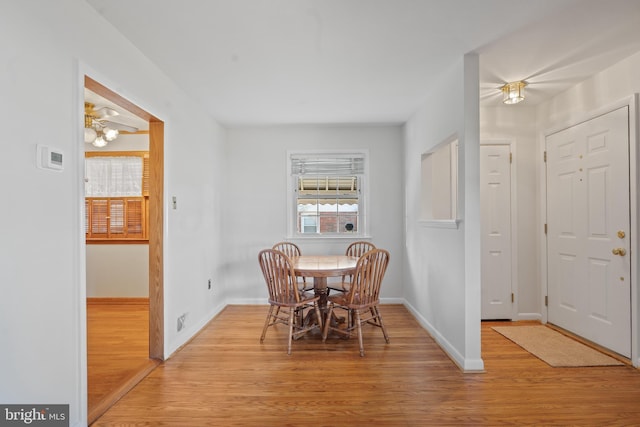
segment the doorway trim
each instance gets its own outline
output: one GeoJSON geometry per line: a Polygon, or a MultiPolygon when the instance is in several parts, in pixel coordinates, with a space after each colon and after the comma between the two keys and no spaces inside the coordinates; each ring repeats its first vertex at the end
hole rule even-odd
{"type": "Polygon", "coordinates": [[[135,115],[149,122],[149,156],[150,174],[149,197],[149,349],[150,359],[164,360],[163,273],[163,210],[164,154],[164,122],[139,107],[115,92],[85,74],[84,79],[84,87],[123,108],[135,115]]]}
{"type": "Polygon", "coordinates": [[[640,294],[638,288],[638,274],[639,260],[638,244],[640,235],[637,224],[640,224],[638,200],[638,191],[640,187],[640,177],[638,173],[638,167],[640,163],[638,146],[638,102],[639,96],[637,93],[589,112],[571,117],[541,132],[539,139],[538,163],[539,167],[540,211],[538,229],[541,230],[539,241],[540,255],[540,275],[541,285],[540,304],[543,324],[548,322],[548,309],[545,302],[548,290],[547,239],[544,231],[547,220],[546,162],[545,157],[547,136],[623,107],[628,107],[629,115],[629,189],[630,214],[631,282],[631,362],[634,367],[640,367],[639,337],[640,331],[638,312],[640,305],[640,294]]]}
{"type": "Polygon", "coordinates": [[[511,248],[511,287],[514,298],[511,308],[511,320],[529,320],[529,316],[525,319],[519,317],[518,302],[518,245],[518,236],[517,232],[518,228],[517,217],[518,219],[517,186],[517,163],[516,146],[515,141],[511,138],[484,138],[480,140],[480,145],[508,145],[511,154],[510,173],[510,189],[511,241],[510,240],[511,248]]]}

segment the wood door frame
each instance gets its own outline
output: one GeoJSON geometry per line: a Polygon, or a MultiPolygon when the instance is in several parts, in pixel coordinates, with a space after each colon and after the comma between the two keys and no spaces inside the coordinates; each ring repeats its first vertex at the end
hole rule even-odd
{"type": "Polygon", "coordinates": [[[153,359],[164,360],[164,315],[163,282],[163,218],[164,206],[163,202],[164,164],[164,122],[134,104],[115,92],[86,75],[84,75],[84,87],[149,122],[149,164],[150,168],[149,205],[149,357],[153,359]]]}
{"type": "Polygon", "coordinates": [[[509,146],[511,155],[510,172],[510,202],[511,228],[510,226],[511,240],[510,242],[511,246],[511,287],[514,298],[514,302],[511,308],[511,320],[533,320],[529,318],[520,318],[518,308],[518,249],[517,220],[518,216],[517,191],[517,164],[513,159],[517,159],[516,152],[516,145],[513,139],[509,138],[488,138],[480,140],[480,145],[505,145],[509,146]]]}
{"type": "Polygon", "coordinates": [[[638,172],[640,150],[638,150],[638,129],[639,121],[637,116],[639,109],[639,96],[637,93],[618,101],[611,103],[592,111],[565,120],[541,132],[539,138],[538,151],[540,200],[539,231],[540,265],[539,269],[541,285],[540,304],[543,324],[548,322],[548,308],[544,302],[548,292],[547,237],[544,231],[547,222],[546,159],[546,139],[550,135],[623,107],[628,107],[629,115],[629,175],[630,193],[629,197],[630,207],[630,239],[631,285],[631,362],[634,367],[640,367],[640,327],[638,311],[640,304],[640,294],[638,288],[639,255],[638,244],[640,235],[638,227],[640,223],[639,198],[637,193],[640,189],[640,176],[638,172]]]}

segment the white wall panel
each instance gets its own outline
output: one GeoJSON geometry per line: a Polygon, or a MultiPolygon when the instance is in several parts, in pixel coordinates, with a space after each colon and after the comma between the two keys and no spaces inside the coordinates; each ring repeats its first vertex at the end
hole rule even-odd
{"type": "Polygon", "coordinates": [[[221,262],[221,190],[224,174],[223,145],[224,133],[216,123],[97,13],[82,0],[35,1],[8,1],[0,3],[0,124],[4,132],[0,142],[6,162],[0,170],[3,195],[14,208],[3,210],[0,226],[0,333],[3,350],[0,354],[0,401],[4,403],[70,403],[70,426],[86,425],[86,336],[85,315],[86,277],[84,231],[82,225],[84,144],[82,140],[83,75],[87,74],[165,122],[165,196],[178,195],[180,209],[173,211],[165,210],[165,312],[169,318],[188,311],[187,328],[179,334],[175,331],[175,322],[166,322],[165,354],[169,353],[190,338],[197,328],[213,316],[222,293],[221,262]],[[35,165],[36,143],[61,148],[64,154],[64,170],[57,173],[39,169],[35,165]],[[216,289],[208,291],[205,286],[209,277],[213,278],[216,289]]]}
{"type": "MultiPolygon", "coordinates": [[[[224,217],[227,260],[225,272],[227,287],[225,292],[229,302],[266,304],[267,292],[258,264],[257,254],[261,250],[287,238],[287,150],[367,149],[369,153],[369,183],[368,217],[371,242],[390,251],[391,259],[381,291],[382,299],[401,299],[403,294],[402,265],[403,261],[402,133],[401,126],[356,125],[310,126],[286,126],[233,128],[228,131],[227,160],[233,167],[229,169],[226,184],[227,192],[224,217]]],[[[304,254],[342,254],[353,239],[307,239],[295,240],[304,254]]]]}

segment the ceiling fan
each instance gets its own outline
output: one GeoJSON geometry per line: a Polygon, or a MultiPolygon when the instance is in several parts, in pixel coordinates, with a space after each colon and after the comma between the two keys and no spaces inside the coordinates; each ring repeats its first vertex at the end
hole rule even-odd
{"type": "Polygon", "coordinates": [[[111,120],[114,117],[118,116],[119,112],[109,107],[104,107],[96,109],[94,104],[89,102],[85,102],[85,116],[84,137],[85,143],[90,143],[97,147],[102,147],[106,146],[108,142],[115,140],[119,134],[119,131],[137,132],[138,128],[111,120]]]}

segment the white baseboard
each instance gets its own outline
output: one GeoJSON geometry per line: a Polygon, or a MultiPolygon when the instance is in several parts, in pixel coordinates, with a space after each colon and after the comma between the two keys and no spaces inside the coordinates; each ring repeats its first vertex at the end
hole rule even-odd
{"type": "Polygon", "coordinates": [[[456,365],[465,373],[479,373],[484,372],[484,363],[482,359],[467,359],[432,325],[410,304],[405,299],[404,303],[405,307],[409,310],[419,323],[426,329],[436,342],[456,365]]]}
{"type": "MultiPolygon", "coordinates": [[[[268,300],[265,298],[233,298],[225,301],[225,305],[268,305],[268,300]]],[[[381,304],[397,304],[406,305],[404,298],[381,298],[381,304]]]]}
{"type": "Polygon", "coordinates": [[[227,303],[223,302],[216,306],[199,322],[190,326],[183,330],[184,334],[181,330],[179,337],[185,335],[190,337],[184,341],[174,342],[165,349],[165,355],[167,355],[165,360],[170,358],[178,351],[185,346],[192,340],[193,340],[198,333],[215,317],[226,307],[227,303]]]}
{"type": "Polygon", "coordinates": [[[225,305],[268,305],[269,303],[266,297],[264,298],[235,298],[225,300],[225,305]]]}

